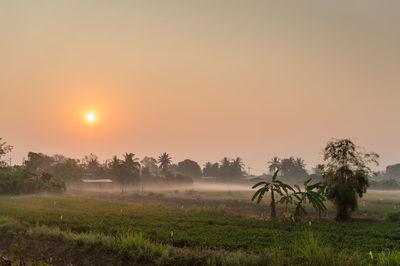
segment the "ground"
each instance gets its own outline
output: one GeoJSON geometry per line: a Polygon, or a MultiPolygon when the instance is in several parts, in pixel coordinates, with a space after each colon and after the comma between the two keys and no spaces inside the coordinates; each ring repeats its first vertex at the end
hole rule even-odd
{"type": "MultiPolygon", "coordinates": [[[[160,244],[173,250],[178,258],[182,252],[200,254],[198,262],[204,262],[203,252],[216,252],[221,255],[229,252],[244,252],[249,255],[260,256],[266,252],[277,252],[291,262],[302,263],[304,259],[300,247],[314,238],[334,254],[359,254],[361,261],[368,261],[369,250],[375,254],[386,251],[400,250],[400,225],[396,222],[383,221],[388,213],[396,212],[400,205],[400,199],[397,192],[388,192],[370,191],[360,202],[360,208],[355,214],[356,220],[346,223],[333,222],[334,210],[331,205],[323,221],[318,221],[314,211],[309,209],[310,215],[301,222],[294,222],[281,217],[277,223],[268,220],[268,202],[258,205],[250,201],[251,191],[214,191],[186,189],[165,191],[131,191],[127,193],[92,191],[70,191],[62,195],[37,195],[0,198],[0,217],[7,217],[18,223],[21,228],[31,228],[35,233],[24,234],[25,256],[53,264],[64,265],[68,263],[79,264],[112,264],[124,262],[120,252],[113,246],[83,244],[83,240],[76,242],[77,237],[61,238],[63,232],[74,234],[80,233],[98,235],[116,239],[122,235],[130,235],[141,233],[143,237],[156,245],[160,244]],[[50,230],[60,230],[58,237],[54,237],[54,233],[39,233],[35,231],[44,226],[49,226],[50,230]]],[[[19,239],[4,227],[1,232],[0,253],[10,257],[14,254],[11,248],[13,243],[18,243],[19,239]]],[[[143,264],[155,264],[152,258],[143,259],[143,264]]],[[[278,210],[279,215],[285,208],[281,206],[278,210]]]]}

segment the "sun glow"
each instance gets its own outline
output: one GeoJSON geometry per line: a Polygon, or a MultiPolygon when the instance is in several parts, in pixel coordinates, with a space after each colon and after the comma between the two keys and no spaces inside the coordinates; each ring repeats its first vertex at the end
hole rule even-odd
{"type": "Polygon", "coordinates": [[[95,115],[93,113],[89,113],[87,116],[87,120],[90,122],[93,122],[95,119],[95,115]]]}

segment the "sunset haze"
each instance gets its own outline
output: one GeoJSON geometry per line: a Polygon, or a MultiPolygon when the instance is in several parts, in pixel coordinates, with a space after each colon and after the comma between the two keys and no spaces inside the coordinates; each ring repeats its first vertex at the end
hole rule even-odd
{"type": "Polygon", "coordinates": [[[267,161],[274,156],[285,157],[290,156],[303,157],[309,170],[322,161],[321,151],[331,138],[351,138],[358,144],[381,155],[379,170],[399,162],[400,136],[399,102],[400,96],[400,1],[353,1],[245,1],[0,1],[0,136],[13,146],[12,160],[19,164],[29,151],[80,158],[90,153],[98,155],[102,161],[125,152],[134,152],[138,157],[153,156],[168,152],[175,163],[190,157],[201,165],[208,161],[216,162],[225,157],[241,157],[252,173],[267,173],[267,161]],[[88,114],[93,114],[93,121],[89,121],[88,114]]]}

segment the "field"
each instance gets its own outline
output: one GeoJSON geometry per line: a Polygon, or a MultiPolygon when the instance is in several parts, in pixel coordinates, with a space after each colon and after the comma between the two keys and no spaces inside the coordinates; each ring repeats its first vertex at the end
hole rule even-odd
{"type": "Polygon", "coordinates": [[[370,191],[360,202],[360,209],[354,214],[356,220],[345,223],[336,223],[332,219],[334,213],[331,206],[321,222],[313,215],[303,221],[293,221],[282,218],[278,221],[270,221],[267,216],[268,210],[267,201],[260,206],[249,201],[250,191],[232,191],[172,190],[161,192],[131,192],[122,195],[118,193],[85,192],[73,191],[60,196],[50,195],[43,195],[0,198],[0,226],[4,241],[0,241],[0,252],[12,257],[13,251],[6,248],[10,241],[21,246],[25,245],[24,252],[25,256],[49,263],[63,265],[70,262],[77,264],[162,264],[201,265],[206,264],[227,265],[264,264],[283,265],[292,264],[315,265],[325,264],[338,265],[367,265],[374,262],[383,265],[385,260],[398,260],[400,247],[400,223],[385,221],[386,214],[395,212],[400,206],[400,201],[397,192],[386,192],[370,191]],[[24,232],[22,236],[14,236],[12,232],[24,232]],[[32,245],[42,246],[33,251],[32,245]],[[375,257],[371,261],[370,250],[375,257]]]}

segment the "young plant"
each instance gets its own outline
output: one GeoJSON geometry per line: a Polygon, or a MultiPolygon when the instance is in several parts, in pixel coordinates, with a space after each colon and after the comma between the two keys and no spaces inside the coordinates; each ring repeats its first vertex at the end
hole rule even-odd
{"type": "Polygon", "coordinates": [[[274,174],[271,182],[267,182],[263,181],[256,184],[252,187],[254,189],[261,186],[255,193],[252,198],[252,201],[256,199],[257,197],[257,203],[260,203],[265,193],[270,191],[271,193],[271,201],[270,205],[271,209],[271,218],[274,219],[276,218],[276,210],[275,193],[279,194],[280,196],[284,196],[283,191],[287,194],[290,189],[294,192],[293,188],[289,185],[277,180],[277,176],[279,171],[278,169],[274,174]]]}
{"type": "Polygon", "coordinates": [[[308,201],[313,207],[316,210],[320,213],[320,211],[326,210],[326,206],[324,204],[325,198],[322,192],[324,185],[320,182],[310,185],[309,184],[312,179],[310,178],[304,182],[304,191],[301,191],[300,187],[297,185],[294,186],[299,190],[291,195],[297,200],[296,205],[295,216],[300,217],[307,214],[305,207],[303,205],[308,201]]]}

